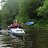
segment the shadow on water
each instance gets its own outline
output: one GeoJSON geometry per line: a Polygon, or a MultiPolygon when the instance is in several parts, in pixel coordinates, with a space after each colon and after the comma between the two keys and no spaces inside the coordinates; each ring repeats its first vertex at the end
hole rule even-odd
{"type": "Polygon", "coordinates": [[[25,37],[23,40],[19,38],[12,35],[10,37],[10,35],[6,35],[4,32],[4,34],[0,34],[0,44],[2,44],[2,46],[0,48],[3,47],[8,48],[6,47],[15,48],[48,48],[47,44],[48,46],[48,30],[37,30],[33,29],[29,29],[24,31],[26,32],[25,37]],[[12,39],[11,37],[12,36],[12,39]]]}

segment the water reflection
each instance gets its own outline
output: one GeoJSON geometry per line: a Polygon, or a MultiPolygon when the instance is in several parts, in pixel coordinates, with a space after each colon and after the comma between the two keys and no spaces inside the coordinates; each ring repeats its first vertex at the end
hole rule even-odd
{"type": "Polygon", "coordinates": [[[26,34],[23,38],[25,39],[21,39],[12,35],[10,37],[10,35],[5,33],[5,32],[0,35],[0,48],[32,48],[32,39],[29,33],[27,35],[27,31],[26,30],[26,34]]]}

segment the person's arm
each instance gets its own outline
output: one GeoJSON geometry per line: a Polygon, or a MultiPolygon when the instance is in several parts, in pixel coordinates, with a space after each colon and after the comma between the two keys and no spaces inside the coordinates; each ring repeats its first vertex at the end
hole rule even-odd
{"type": "Polygon", "coordinates": [[[9,26],[7,27],[10,27],[12,26],[12,24],[9,26]]]}

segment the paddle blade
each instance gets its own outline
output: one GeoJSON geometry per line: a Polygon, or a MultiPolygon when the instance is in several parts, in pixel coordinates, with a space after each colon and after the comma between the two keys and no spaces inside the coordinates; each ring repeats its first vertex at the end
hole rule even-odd
{"type": "Polygon", "coordinates": [[[27,25],[31,25],[35,23],[33,22],[29,22],[25,23],[27,25]]]}

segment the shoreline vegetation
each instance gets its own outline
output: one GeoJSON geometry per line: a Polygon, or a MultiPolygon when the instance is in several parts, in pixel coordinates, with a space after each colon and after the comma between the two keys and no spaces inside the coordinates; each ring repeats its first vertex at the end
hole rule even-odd
{"type": "Polygon", "coordinates": [[[4,27],[6,27],[10,25],[14,19],[18,20],[19,23],[23,23],[30,22],[30,21],[35,23],[33,25],[28,27],[29,26],[24,25],[27,26],[24,28],[30,28],[43,29],[47,29],[48,31],[48,3],[47,5],[48,0],[39,0],[41,1],[37,0],[22,0],[24,1],[20,0],[21,1],[17,0],[14,0],[10,1],[12,0],[7,0],[6,4],[4,5],[2,10],[0,10],[0,17],[1,15],[0,20],[0,25],[4,27]]]}

